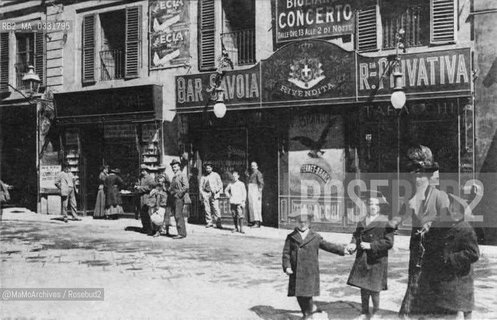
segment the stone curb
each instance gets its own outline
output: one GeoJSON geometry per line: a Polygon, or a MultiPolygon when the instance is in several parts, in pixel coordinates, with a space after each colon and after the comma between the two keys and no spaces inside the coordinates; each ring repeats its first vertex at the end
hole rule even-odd
{"type": "MultiPolygon", "coordinates": [[[[245,234],[233,233],[231,231],[232,227],[221,230],[215,229],[206,229],[204,225],[187,224],[188,231],[192,233],[207,234],[215,232],[219,232],[226,236],[278,239],[283,241],[291,231],[287,229],[280,229],[268,227],[254,228],[244,227],[245,234]]],[[[54,221],[53,219],[59,217],[56,215],[43,215],[21,208],[9,208],[1,210],[0,221],[26,221],[54,221]]],[[[77,223],[87,224],[102,223],[110,227],[115,226],[116,230],[122,230],[124,224],[129,225],[131,220],[137,226],[141,226],[141,221],[128,218],[123,218],[116,220],[95,220],[91,217],[81,217],[82,221],[77,223]]],[[[350,243],[351,235],[347,233],[327,232],[319,232],[325,240],[338,243],[350,243]]],[[[409,236],[403,235],[396,235],[395,238],[394,250],[408,250],[409,244],[409,236]]],[[[497,246],[481,245],[479,247],[482,256],[497,257],[497,246]]],[[[61,220],[60,224],[64,224],[61,220]]]]}

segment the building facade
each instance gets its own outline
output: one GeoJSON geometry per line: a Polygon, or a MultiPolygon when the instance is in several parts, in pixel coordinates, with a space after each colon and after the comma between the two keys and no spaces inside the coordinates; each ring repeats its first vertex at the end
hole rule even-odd
{"type": "Polygon", "coordinates": [[[263,192],[263,219],[268,226],[291,227],[290,213],[305,210],[314,212],[316,227],[323,230],[348,231],[354,226],[360,213],[353,199],[354,187],[379,188],[387,197],[395,215],[410,196],[412,189],[405,167],[407,148],[418,143],[429,146],[440,165],[440,187],[467,199],[483,221],[492,221],[492,210],[483,210],[475,202],[483,188],[483,199],[492,200],[492,182],[479,179],[483,159],[490,157],[489,144],[494,134],[487,135],[494,127],[492,106],[495,102],[495,94],[491,89],[482,101],[477,95],[482,84],[476,70],[488,69],[487,55],[478,52],[482,47],[491,51],[487,37],[494,33],[483,33],[483,15],[489,18],[494,13],[491,2],[439,0],[397,1],[243,1],[213,1],[190,2],[197,11],[198,31],[191,34],[198,44],[191,74],[176,76],[176,110],[188,125],[188,141],[195,167],[207,160],[214,163],[226,184],[232,170],[245,172],[250,161],[257,161],[266,179],[266,186],[263,192]],[[220,84],[227,107],[227,114],[221,119],[214,117],[208,90],[215,85],[217,60],[226,51],[234,64],[233,70],[226,71],[220,84]],[[394,70],[400,71],[407,101],[402,109],[396,110],[390,101],[394,88],[394,70]],[[485,121],[487,128],[480,128],[485,121]]]}
{"type": "MultiPolygon", "coordinates": [[[[251,161],[256,161],[264,175],[263,218],[265,225],[284,228],[293,225],[289,215],[296,211],[308,210],[314,213],[317,229],[343,231],[352,230],[360,211],[352,196],[360,187],[378,187],[387,197],[396,213],[409,196],[412,188],[405,173],[406,151],[413,144],[420,143],[429,146],[440,165],[440,187],[469,200],[471,207],[483,220],[474,224],[482,229],[481,237],[492,242],[496,187],[495,146],[496,116],[494,22],[496,8],[492,1],[452,0],[366,0],[362,1],[244,0],[52,1],[38,2],[6,1],[0,8],[3,20],[69,22],[70,29],[45,30],[41,33],[1,32],[0,51],[1,90],[10,94],[2,97],[2,180],[16,180],[16,172],[27,171],[30,178],[37,176],[22,193],[34,194],[42,212],[54,211],[57,193],[53,186],[53,176],[63,161],[70,162],[80,181],[81,194],[80,209],[91,214],[96,193],[99,165],[106,164],[120,168],[129,189],[137,181],[140,164],[156,167],[169,163],[170,158],[181,156],[192,179],[192,220],[202,221],[195,183],[205,161],[211,161],[227,185],[233,169],[245,174],[251,161]],[[30,108],[33,104],[16,95],[5,83],[23,89],[17,79],[25,72],[24,64],[33,64],[48,95],[35,101],[51,103],[30,108]],[[218,79],[228,111],[223,118],[214,117],[211,91],[218,79]],[[399,71],[407,101],[402,109],[395,109],[390,101],[395,86],[394,71],[399,71]],[[231,59],[234,67],[217,78],[219,59],[224,53],[231,59]],[[32,129],[14,131],[20,125],[28,126],[32,129]]],[[[222,199],[223,212],[227,218],[227,201],[222,199]]]]}

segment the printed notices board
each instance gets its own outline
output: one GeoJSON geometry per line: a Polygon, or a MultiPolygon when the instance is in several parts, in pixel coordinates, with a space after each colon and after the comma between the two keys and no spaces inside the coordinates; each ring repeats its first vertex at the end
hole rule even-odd
{"type": "Polygon", "coordinates": [[[354,5],[355,1],[338,0],[277,0],[276,5],[276,43],[283,43],[296,40],[328,38],[339,36],[353,34],[355,29],[355,9],[354,5]]]}
{"type": "Polygon", "coordinates": [[[40,168],[40,189],[58,189],[55,185],[55,181],[57,176],[61,171],[61,166],[59,165],[41,165],[40,168]]]}
{"type": "Polygon", "coordinates": [[[189,48],[190,35],[189,24],[189,5],[190,1],[184,0],[149,0],[150,28],[150,69],[159,69],[177,66],[181,66],[188,62],[190,57],[189,48]]]}

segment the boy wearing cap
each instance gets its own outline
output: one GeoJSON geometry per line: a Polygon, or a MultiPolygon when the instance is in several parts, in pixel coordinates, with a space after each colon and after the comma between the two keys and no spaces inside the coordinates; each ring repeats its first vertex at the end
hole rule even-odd
{"type": "Polygon", "coordinates": [[[230,207],[233,218],[235,228],[234,232],[244,233],[243,228],[243,223],[244,215],[243,213],[247,196],[246,188],[244,183],[239,180],[239,174],[237,171],[233,171],[232,175],[234,181],[227,186],[225,192],[228,196],[230,200],[230,207]]]}
{"type": "Polygon", "coordinates": [[[369,313],[369,298],[371,297],[373,304],[373,313],[370,319],[377,319],[377,313],[379,309],[379,295],[381,290],[387,290],[388,250],[393,247],[394,237],[394,229],[389,223],[387,211],[382,213],[381,206],[385,207],[388,203],[382,194],[378,191],[368,191],[362,194],[366,207],[366,214],[363,220],[358,223],[356,230],[353,234],[352,240],[346,249],[350,254],[357,251],[355,260],[348,279],[347,284],[357,287],[361,289],[361,296],[362,308],[361,315],[356,319],[368,319],[369,313]]]}
{"type": "Polygon", "coordinates": [[[318,253],[320,249],[343,256],[345,253],[344,246],[331,243],[324,240],[320,235],[309,228],[312,214],[302,213],[298,213],[290,216],[296,218],[297,225],[294,231],[287,236],[283,250],[282,261],[283,270],[289,277],[288,296],[296,296],[299,305],[304,316],[307,317],[315,313],[322,312],[314,305],[313,296],[319,296],[320,292],[319,266],[318,253]]]}

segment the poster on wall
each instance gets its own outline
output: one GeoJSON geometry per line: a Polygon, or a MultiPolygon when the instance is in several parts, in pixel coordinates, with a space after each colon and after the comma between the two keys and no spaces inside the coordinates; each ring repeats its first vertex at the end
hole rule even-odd
{"type": "Polygon", "coordinates": [[[61,171],[61,166],[59,165],[41,165],[40,168],[40,189],[49,190],[57,190],[57,187],[55,185],[55,181],[57,176],[61,171]]]}
{"type": "Polygon", "coordinates": [[[322,39],[345,35],[353,34],[355,29],[355,1],[345,1],[341,0],[333,1],[318,1],[284,0],[277,0],[276,5],[276,43],[285,43],[291,41],[307,39],[322,39]]]}
{"type": "Polygon", "coordinates": [[[179,66],[181,66],[188,62],[190,57],[189,46],[190,39],[189,20],[189,1],[181,0],[149,0],[150,36],[149,35],[150,46],[150,69],[158,69],[179,66]]]}
{"type": "Polygon", "coordinates": [[[345,151],[343,147],[343,120],[340,116],[324,113],[298,114],[292,121],[289,133],[289,181],[290,199],[289,208],[290,214],[298,212],[305,212],[312,213],[315,222],[332,223],[342,223],[344,207],[344,197],[343,182],[345,178],[345,151]]]}

